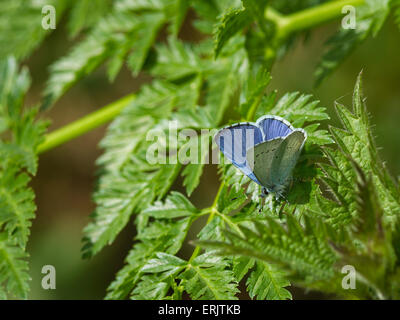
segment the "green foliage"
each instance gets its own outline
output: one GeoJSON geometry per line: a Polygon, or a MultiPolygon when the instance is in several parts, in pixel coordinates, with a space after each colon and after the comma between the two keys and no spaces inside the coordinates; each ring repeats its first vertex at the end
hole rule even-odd
{"type": "Polygon", "coordinates": [[[271,0],[271,5],[277,10],[285,14],[289,14],[298,11],[313,7],[328,1],[326,0],[271,0]]]}
{"type": "Polygon", "coordinates": [[[394,11],[395,21],[396,23],[399,27],[400,29],[400,1],[396,0],[392,0],[391,3],[391,5],[394,11]]]}
{"type": "Polygon", "coordinates": [[[52,30],[45,30],[42,26],[42,8],[46,5],[53,5],[56,10],[56,17],[58,22],[61,18],[69,4],[67,0],[40,0],[36,1],[28,0],[3,0],[1,4],[0,21],[0,28],[2,31],[0,35],[0,59],[4,59],[10,55],[12,55],[19,59],[27,57],[43,40],[46,36],[50,34],[52,30]]]}
{"type": "MultiPolygon", "coordinates": [[[[202,265],[188,267],[188,263],[181,262],[180,266],[185,266],[184,270],[171,274],[159,269],[151,269],[152,265],[163,265],[165,256],[159,252],[164,252],[160,247],[157,251],[149,244],[145,248],[141,233],[146,234],[161,222],[165,229],[167,224],[177,223],[176,219],[187,228],[200,216],[211,213],[212,217],[210,221],[198,235],[201,240],[223,240],[222,231],[226,226],[241,235],[240,226],[248,221],[250,212],[254,217],[255,206],[248,202],[240,186],[235,189],[224,185],[220,190],[215,203],[212,207],[199,211],[193,207],[183,195],[172,192],[166,199],[165,203],[157,202],[152,206],[142,209],[137,219],[139,235],[138,240],[127,259],[127,264],[119,273],[116,280],[109,288],[110,292],[107,297],[111,299],[124,298],[132,291],[131,298],[172,298],[168,294],[178,282],[176,290],[180,294],[185,291],[194,298],[231,298],[235,295],[236,289],[232,276],[233,259],[215,259],[215,269],[203,269],[202,265]],[[218,281],[225,281],[224,286],[229,292],[212,291],[213,283],[223,283],[218,281]],[[199,285],[211,285],[205,292],[199,290],[199,285]],[[152,275],[141,276],[142,273],[152,273],[152,275]],[[215,278],[214,274],[219,274],[221,279],[215,278]],[[146,295],[141,294],[146,287],[146,295]],[[238,209],[242,210],[231,216],[238,209]],[[147,258],[142,261],[139,256],[147,258]],[[158,260],[154,260],[155,255],[158,260]]],[[[251,270],[248,282],[249,293],[254,297],[273,299],[286,299],[291,297],[289,292],[284,288],[289,284],[280,271],[273,266],[264,264],[258,265],[257,269],[251,270]],[[262,288],[257,281],[262,281],[262,288]]],[[[289,117],[297,118],[295,114],[299,108],[306,110],[307,119],[311,121],[326,119],[325,109],[318,106],[318,102],[310,102],[310,96],[299,96],[297,93],[281,98],[272,108],[271,112],[284,110],[289,117]]],[[[262,109],[270,107],[271,99],[264,95],[263,90],[258,89],[249,94],[250,101],[259,101],[258,108],[262,109]]],[[[188,195],[193,191],[190,187],[198,174],[197,164],[189,164],[182,173],[186,177],[190,176],[190,185],[186,185],[188,195]],[[185,175],[187,170],[191,175],[185,175]]],[[[96,222],[93,226],[93,233],[102,229],[96,222]]],[[[322,136],[326,135],[325,131],[315,129],[316,133],[322,136]]],[[[269,81],[269,76],[264,74],[264,87],[269,81]]],[[[196,263],[198,257],[196,253],[190,262],[196,263]]],[[[245,184],[243,176],[241,174],[240,185],[245,184]]],[[[303,125],[306,121],[298,119],[299,124],[303,125]]],[[[116,181],[110,185],[115,189],[116,181]]],[[[210,136],[206,135],[203,140],[208,140],[210,136]]],[[[112,214],[107,214],[107,219],[111,218],[112,214]]],[[[257,190],[253,189],[253,194],[257,194],[257,190]]],[[[87,234],[91,234],[91,230],[87,229],[87,234]]],[[[161,244],[167,244],[165,238],[161,244]]],[[[135,103],[140,103],[140,96],[135,103]]],[[[118,129],[123,128],[119,122],[118,129]]],[[[107,209],[111,206],[103,204],[107,209]]],[[[160,235],[151,231],[152,235],[160,235]]],[[[182,235],[185,239],[186,230],[182,235]]],[[[129,122],[132,126],[132,117],[129,122]]],[[[109,164],[116,165],[115,161],[109,164]]],[[[171,270],[177,271],[171,266],[171,270]]]]}
{"type": "Polygon", "coordinates": [[[7,234],[1,232],[0,237],[0,284],[5,285],[0,287],[0,296],[7,297],[6,292],[9,292],[11,297],[13,296],[20,298],[26,298],[29,289],[28,282],[30,278],[28,274],[28,264],[26,260],[27,254],[20,246],[10,243],[7,238],[7,234]]]}
{"type": "MultiPolygon", "coordinates": [[[[114,81],[124,65],[136,76],[146,72],[152,80],[140,88],[135,98],[112,122],[100,144],[104,151],[98,160],[99,180],[93,197],[96,207],[84,232],[82,253],[84,257],[91,257],[113,242],[125,226],[132,220],[138,230],[133,245],[126,258],[125,264],[107,290],[107,299],[181,299],[184,294],[193,299],[236,299],[241,281],[252,299],[292,299],[288,288],[291,284],[351,298],[398,298],[400,285],[398,278],[399,200],[399,186],[392,179],[378,156],[364,102],[360,77],[354,90],[353,113],[337,102],[335,108],[344,128],[321,129],[320,124],[329,119],[325,109],[310,95],[294,92],[281,95],[267,88],[271,79],[269,73],[275,61],[284,55],[295,41],[321,23],[321,15],[328,19],[342,17],[341,8],[331,1],[313,0],[201,0],[145,0],[17,1],[3,0],[0,16],[1,36],[0,60],[12,53],[18,60],[28,57],[50,31],[43,30],[41,23],[43,4],[56,5],[57,22],[66,12],[67,36],[75,41],[68,53],[50,66],[50,74],[41,103],[43,109],[50,107],[76,83],[103,65],[110,80],[114,81]],[[278,115],[307,131],[308,138],[295,170],[286,201],[279,202],[271,196],[265,199],[263,209],[259,211],[259,187],[231,165],[220,163],[219,170],[222,182],[212,205],[200,210],[189,199],[201,181],[205,164],[201,154],[211,159],[212,138],[219,127],[239,121],[252,121],[265,114],[278,115]],[[359,276],[356,291],[344,292],[341,286],[341,267],[347,264],[355,265],[359,276]],[[206,222],[193,240],[198,243],[189,259],[181,259],[180,249],[193,237],[189,229],[206,218],[206,222]],[[182,41],[180,29],[193,23],[196,42],[182,41]],[[188,154],[197,156],[195,162],[177,161],[188,154]],[[185,194],[174,191],[180,178],[185,194]],[[329,9],[320,15],[320,4],[327,2],[329,9]]],[[[37,148],[43,138],[46,123],[37,120],[37,108],[24,109],[24,97],[30,84],[26,69],[19,71],[15,60],[10,58],[0,64],[0,297],[27,298],[29,280],[26,248],[31,222],[35,215],[34,194],[28,184],[37,170],[37,148]]],[[[362,41],[378,33],[390,12],[399,20],[399,0],[367,0],[357,10],[357,26],[355,30],[340,29],[327,43],[329,48],[315,72],[318,83],[333,71],[362,41]]]]}
{"type": "MultiPolygon", "coordinates": [[[[114,80],[126,59],[129,67],[135,76],[142,69],[149,51],[153,44],[160,28],[166,23],[178,19],[182,20],[182,11],[177,17],[172,1],[146,1],[120,0],[115,2],[111,13],[102,18],[95,24],[87,37],[73,48],[69,54],[51,66],[51,75],[45,91],[44,108],[48,107],[64,94],[71,86],[83,77],[89,74],[107,60],[109,61],[108,72],[110,79],[114,80]]],[[[81,22],[77,21],[78,17],[73,20],[72,34],[80,28],[81,22]]],[[[78,13],[82,14],[78,7],[78,13]]]]}
{"type": "Polygon", "coordinates": [[[271,300],[282,300],[291,299],[292,297],[291,293],[284,288],[290,285],[290,283],[286,278],[284,273],[277,268],[271,265],[264,262],[257,262],[255,271],[252,272],[246,283],[247,283],[249,294],[251,298],[257,297],[259,300],[263,300],[267,298],[271,300]]]}
{"type": "Polygon", "coordinates": [[[317,67],[315,74],[317,85],[328,75],[357,47],[366,39],[371,35],[375,37],[380,30],[389,12],[389,0],[375,1],[377,0],[366,0],[366,4],[356,11],[356,29],[345,29],[341,27],[327,42],[326,44],[329,48],[323,56],[321,61],[317,67]]]}
{"type": "Polygon", "coordinates": [[[188,292],[192,299],[202,299],[207,300],[214,299],[219,300],[236,299],[235,295],[238,291],[236,287],[237,283],[231,270],[226,270],[229,262],[222,258],[218,257],[217,258],[213,252],[208,252],[197,257],[189,263],[185,272],[180,277],[183,281],[183,287],[188,292]]]}
{"type": "Polygon", "coordinates": [[[29,275],[27,274],[28,266],[26,259],[27,255],[25,249],[30,231],[31,221],[35,216],[34,193],[28,185],[32,175],[36,175],[37,165],[36,148],[41,141],[46,127],[44,122],[34,120],[37,112],[35,108],[27,109],[23,108],[24,97],[31,83],[26,68],[19,71],[15,59],[10,58],[0,61],[0,120],[3,137],[0,143],[0,241],[0,293],[22,299],[27,297],[29,275]]]}
{"type": "MultiPolygon", "coordinates": [[[[176,130],[186,128],[198,129],[217,126],[225,109],[229,106],[232,89],[239,86],[241,79],[236,77],[238,66],[232,61],[216,64],[213,69],[209,66],[202,68],[200,53],[197,53],[199,62],[190,72],[191,76],[185,71],[179,75],[186,81],[177,86],[176,78],[154,81],[152,85],[145,87],[131,105],[125,108],[110,127],[100,146],[107,150],[97,163],[102,166],[103,173],[99,182],[99,190],[95,195],[97,208],[93,216],[94,220],[85,230],[84,256],[89,256],[97,252],[105,245],[111,243],[126,224],[132,212],[139,212],[154,201],[164,197],[181,170],[181,164],[176,160],[176,153],[167,164],[149,164],[146,160],[146,155],[153,144],[158,143],[162,153],[166,152],[165,139],[154,141],[158,133],[163,133],[166,139],[170,133],[172,123],[165,120],[175,120],[176,130]],[[203,86],[208,82],[212,82],[211,90],[204,97],[206,106],[198,106],[198,100],[203,86]],[[221,78],[227,74],[231,74],[231,82],[221,78]]],[[[196,54],[190,51],[184,55],[178,54],[184,49],[177,40],[170,40],[168,47],[160,46],[161,65],[154,67],[154,74],[159,74],[164,77],[164,64],[169,56],[174,63],[186,62],[188,55],[196,54]]],[[[182,172],[185,185],[190,195],[198,184],[202,172],[203,164],[189,163],[182,172]]],[[[175,149],[177,153],[182,153],[189,146],[179,138],[175,146],[169,145],[170,150],[175,149]]],[[[200,137],[197,145],[200,150],[208,150],[209,133],[200,137]]],[[[197,142],[197,139],[190,139],[189,143],[197,142]]]]}
{"type": "Polygon", "coordinates": [[[318,174],[322,186],[312,190],[312,199],[301,208],[297,206],[294,211],[283,210],[284,216],[278,220],[268,215],[262,222],[259,218],[249,218],[250,224],[239,226],[240,233],[227,230],[222,232],[224,240],[200,241],[199,244],[207,248],[218,249],[220,254],[244,257],[280,266],[286,273],[288,278],[297,285],[316,289],[346,297],[385,299],[391,297],[397,297],[399,263],[395,254],[396,246],[392,240],[393,235],[397,238],[399,188],[390,177],[377,154],[371,131],[362,91],[361,74],[354,89],[353,106],[353,113],[343,106],[337,104],[338,115],[345,129],[329,128],[336,145],[323,148],[328,161],[322,161],[319,165],[322,171],[318,174]],[[350,294],[341,287],[341,267],[351,264],[357,269],[357,289],[350,294]]]}
{"type": "MultiPolygon", "coordinates": [[[[214,32],[215,44],[215,56],[219,55],[224,45],[236,34],[244,30],[246,39],[245,46],[248,55],[253,64],[257,62],[269,67],[277,57],[282,56],[292,44],[298,35],[290,33],[280,34],[279,25],[290,25],[290,18],[285,20],[280,16],[279,12],[288,14],[328,1],[287,1],[255,1],[243,0],[243,7],[237,6],[225,11],[221,16],[214,32]],[[267,15],[267,10],[274,13],[267,15]]],[[[315,71],[316,85],[320,84],[324,78],[335,70],[342,61],[359,45],[370,36],[376,36],[382,27],[392,6],[397,17],[398,5],[397,1],[383,0],[385,1],[366,0],[364,4],[356,9],[356,29],[346,29],[341,26],[337,32],[329,38],[326,44],[327,49],[315,71]]]]}
{"type": "Polygon", "coordinates": [[[72,7],[71,14],[70,18],[68,22],[68,26],[69,32],[71,37],[75,37],[79,34],[84,30],[91,27],[104,15],[105,15],[110,8],[113,0],[82,0],[78,1],[76,5],[72,7]]]}
{"type": "Polygon", "coordinates": [[[232,9],[224,14],[220,21],[215,32],[215,55],[217,58],[219,54],[223,47],[227,42],[230,38],[243,29],[250,23],[251,23],[251,19],[246,10],[242,8],[238,9],[232,9]]]}

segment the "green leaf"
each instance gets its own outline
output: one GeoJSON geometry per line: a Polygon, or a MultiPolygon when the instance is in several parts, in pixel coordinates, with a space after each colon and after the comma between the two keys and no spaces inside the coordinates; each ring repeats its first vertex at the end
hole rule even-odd
{"type": "Polygon", "coordinates": [[[28,281],[31,280],[28,273],[27,253],[20,247],[12,244],[7,241],[7,235],[3,233],[0,233],[0,292],[3,284],[8,291],[15,297],[26,299],[29,289],[28,281]]]}
{"type": "Polygon", "coordinates": [[[72,8],[68,24],[69,33],[71,37],[75,37],[83,30],[91,27],[102,17],[110,10],[112,0],[81,0],[76,2],[72,8]]]}
{"type": "Polygon", "coordinates": [[[198,211],[193,205],[185,196],[180,193],[173,191],[166,199],[165,203],[157,202],[153,205],[142,211],[143,214],[159,219],[170,219],[180,217],[190,216],[194,215],[198,213],[198,211]]]}
{"type": "Polygon", "coordinates": [[[188,164],[182,172],[182,176],[184,177],[183,187],[184,185],[186,188],[187,195],[190,196],[199,184],[201,175],[202,175],[203,171],[204,164],[188,164]]]}
{"type": "Polygon", "coordinates": [[[143,266],[141,270],[142,272],[153,273],[158,273],[168,271],[168,273],[175,273],[179,270],[186,266],[186,261],[183,260],[173,255],[160,252],[156,254],[156,258],[149,260],[146,265],[143,266]]]}
{"type": "MultiPolygon", "coordinates": [[[[269,114],[276,115],[280,116],[286,119],[295,127],[303,127],[305,123],[309,122],[318,121],[329,119],[328,115],[325,107],[319,107],[319,100],[312,100],[312,95],[300,94],[297,91],[292,93],[287,93],[281,97],[277,103],[271,108],[269,103],[264,110],[264,112],[269,114]]],[[[261,106],[262,109],[264,100],[261,106]]]]}
{"type": "Polygon", "coordinates": [[[20,164],[25,167],[30,174],[35,174],[37,170],[37,161],[36,148],[42,142],[47,123],[43,121],[36,121],[37,108],[23,109],[24,99],[30,85],[30,80],[28,72],[26,68],[19,70],[15,59],[11,57],[0,61],[0,132],[7,130],[11,131],[12,137],[11,142],[1,146],[9,151],[8,152],[18,156],[18,161],[24,162],[20,164]]]}
{"type": "Polygon", "coordinates": [[[188,266],[188,269],[179,276],[180,279],[184,280],[183,285],[185,289],[193,300],[207,300],[211,299],[222,300],[232,300],[236,299],[237,285],[233,272],[227,269],[228,265],[227,261],[223,258],[215,256],[213,252],[209,252],[195,258],[188,266]]]}
{"type": "Polygon", "coordinates": [[[130,298],[134,300],[159,300],[164,299],[168,292],[170,288],[170,284],[166,281],[157,276],[152,275],[148,276],[142,276],[141,280],[134,289],[130,298]]]}
{"type": "Polygon", "coordinates": [[[0,74],[1,78],[0,87],[0,101],[2,124],[1,130],[2,132],[10,127],[13,121],[17,121],[23,106],[24,98],[30,86],[30,80],[27,69],[23,68],[19,73],[16,59],[12,57],[8,57],[5,59],[1,59],[0,68],[0,74]]]}
{"type": "Polygon", "coordinates": [[[248,287],[248,291],[251,298],[257,297],[258,300],[284,300],[292,298],[291,293],[284,288],[290,285],[290,283],[286,278],[284,273],[277,268],[264,262],[256,262],[256,268],[251,274],[246,283],[248,287]]]}
{"type": "Polygon", "coordinates": [[[357,227],[357,232],[362,234],[366,239],[370,239],[374,236],[380,232],[379,229],[380,219],[382,218],[383,212],[378,199],[371,177],[367,177],[363,171],[353,159],[352,164],[354,169],[357,173],[357,196],[356,196],[358,216],[357,227]]]}
{"type": "Polygon", "coordinates": [[[391,3],[392,10],[394,11],[395,21],[399,28],[400,28],[400,1],[398,0],[392,0],[391,3]]]}
{"type": "Polygon", "coordinates": [[[218,24],[214,30],[214,39],[215,43],[214,54],[217,59],[221,51],[228,41],[236,34],[247,26],[251,21],[250,17],[245,9],[241,8],[232,8],[225,12],[220,19],[218,24]]]}
{"type": "Polygon", "coordinates": [[[32,176],[37,172],[37,159],[36,148],[43,139],[46,125],[43,121],[36,122],[36,108],[27,109],[23,108],[24,97],[28,89],[30,82],[27,70],[23,69],[19,72],[15,59],[10,58],[0,61],[0,101],[0,117],[3,121],[3,130],[8,130],[10,141],[0,141],[0,224],[21,248],[25,248],[29,235],[30,221],[35,215],[34,194],[28,185],[32,176]]]}
{"type": "Polygon", "coordinates": [[[232,269],[235,275],[238,282],[240,282],[248,272],[254,265],[255,264],[255,260],[244,256],[237,256],[233,258],[233,269],[232,269]]]}
{"type": "Polygon", "coordinates": [[[233,59],[227,59],[223,62],[220,60],[215,68],[215,72],[209,75],[206,81],[206,84],[208,88],[205,98],[205,104],[209,109],[209,118],[213,120],[212,123],[214,128],[220,125],[226,110],[232,103],[236,93],[242,86],[247,77],[247,73],[241,67],[246,60],[245,52],[243,51],[237,53],[233,59]]]}
{"type": "Polygon", "coordinates": [[[151,71],[153,75],[171,80],[176,80],[191,76],[203,71],[205,67],[190,45],[184,43],[173,37],[168,37],[168,45],[157,45],[157,63],[151,71]]]}
{"type": "Polygon", "coordinates": [[[131,15],[117,12],[109,15],[105,18],[100,20],[94,29],[85,39],[80,42],[65,56],[54,63],[50,68],[51,74],[46,86],[43,108],[48,108],[57,100],[74,84],[82,78],[88,75],[104,62],[112,52],[109,45],[113,38],[115,32],[128,32],[136,27],[136,22],[131,15]]]}
{"type": "Polygon", "coordinates": [[[111,64],[109,68],[109,75],[112,80],[115,77],[122,65],[125,55],[133,48],[133,52],[128,57],[129,65],[135,74],[142,68],[149,50],[155,39],[155,37],[162,24],[166,21],[164,7],[159,11],[150,11],[145,14],[140,14],[130,10],[129,1],[116,2],[112,12],[98,22],[88,36],[74,47],[68,55],[55,62],[51,67],[51,75],[45,90],[45,99],[43,108],[47,108],[51,105],[59,98],[75,83],[82,78],[88,75],[109,58],[111,59],[111,64]]]}
{"type": "Polygon", "coordinates": [[[190,6],[190,0],[176,0],[176,4],[175,9],[176,15],[173,21],[171,28],[172,34],[177,37],[186,17],[187,12],[190,6]]]}
{"type": "Polygon", "coordinates": [[[184,177],[183,184],[186,188],[186,191],[189,197],[199,184],[201,175],[202,175],[203,171],[204,164],[208,156],[208,152],[210,139],[210,134],[204,134],[197,138],[193,138],[188,142],[191,144],[195,144],[194,148],[189,146],[190,150],[196,149],[198,153],[190,157],[195,160],[188,164],[182,172],[182,176],[184,177]],[[196,156],[196,159],[193,158],[196,156]]]}
{"type": "MultiPolygon", "coordinates": [[[[264,97],[265,91],[271,80],[271,77],[269,73],[266,69],[261,69],[256,75],[255,77],[249,77],[246,90],[244,94],[245,96],[245,102],[240,105],[239,110],[242,117],[246,118],[250,110],[253,111],[252,109],[258,109],[259,105],[264,97]]],[[[247,120],[252,120],[251,118],[247,120]]]]}
{"type": "Polygon", "coordinates": [[[0,21],[0,28],[2,31],[0,35],[0,43],[4,44],[0,48],[0,60],[5,58],[11,55],[15,56],[18,60],[25,58],[35,50],[39,44],[43,41],[45,37],[51,34],[52,29],[46,30],[42,27],[42,18],[45,17],[42,13],[42,8],[47,5],[52,5],[55,9],[57,22],[60,21],[69,4],[67,0],[39,0],[35,1],[17,0],[3,0],[1,4],[0,21]]]}
{"type": "Polygon", "coordinates": [[[249,12],[260,25],[261,26],[265,24],[265,21],[264,12],[269,0],[242,0],[243,5],[245,9],[249,12]]]}
{"type": "MultiPolygon", "coordinates": [[[[188,217],[175,222],[159,222],[150,223],[138,236],[139,242],[135,244],[129,253],[126,259],[126,265],[118,272],[115,280],[111,284],[108,289],[108,293],[105,299],[125,299],[132,291],[135,286],[141,279],[142,274],[141,270],[151,259],[155,258],[157,252],[163,252],[167,254],[173,255],[177,253],[181,247],[192,221],[188,217]]],[[[136,293],[132,296],[135,297],[136,293]]]]}
{"type": "Polygon", "coordinates": [[[34,193],[28,186],[30,179],[29,175],[25,173],[19,173],[19,166],[13,166],[9,159],[8,160],[3,152],[2,159],[0,166],[0,225],[4,225],[4,229],[7,233],[21,248],[25,248],[30,231],[31,221],[35,216],[36,207],[33,201],[34,199],[34,193]]]}
{"type": "Polygon", "coordinates": [[[143,88],[141,94],[114,120],[100,145],[107,150],[98,160],[98,164],[102,166],[103,170],[99,183],[99,189],[94,196],[97,207],[93,217],[94,219],[85,230],[85,243],[83,251],[85,256],[93,255],[106,245],[111,243],[126,224],[133,212],[137,212],[151,205],[154,200],[162,198],[167,192],[179,173],[181,166],[178,162],[170,164],[158,163],[150,164],[147,160],[147,154],[150,147],[156,143],[149,138],[149,133],[154,133],[159,137],[167,138],[163,134],[169,128],[170,122],[160,120],[171,113],[172,106],[178,104],[183,107],[186,102],[186,91],[177,91],[175,86],[161,82],[156,82],[151,86],[143,88]]]}
{"type": "Polygon", "coordinates": [[[133,52],[128,56],[128,60],[127,62],[129,67],[132,71],[134,76],[137,76],[139,72],[142,68],[144,64],[149,51],[153,44],[156,39],[158,33],[163,25],[166,21],[165,13],[161,12],[160,13],[156,13],[150,14],[145,15],[140,23],[135,27],[136,31],[133,37],[129,42],[133,48],[133,52]]]}
{"type": "Polygon", "coordinates": [[[42,142],[47,123],[40,121],[36,121],[37,108],[24,108],[24,99],[30,84],[30,79],[26,68],[19,71],[15,58],[11,58],[0,60],[0,130],[3,134],[0,143],[0,268],[0,295],[18,298],[26,298],[29,287],[28,264],[26,260],[27,256],[25,250],[30,232],[31,221],[35,216],[36,207],[34,201],[34,194],[29,185],[32,175],[36,174],[37,168],[37,146],[42,142]]]}
{"type": "Polygon", "coordinates": [[[370,35],[374,36],[378,33],[387,17],[389,10],[389,0],[367,0],[365,4],[357,9],[356,14],[356,29],[346,29],[342,28],[328,40],[326,44],[329,48],[322,58],[322,59],[315,71],[316,84],[318,85],[330,74],[334,71],[343,60],[349,56],[352,51],[370,35]]]}
{"type": "Polygon", "coordinates": [[[326,242],[326,238],[317,232],[321,225],[318,221],[318,228],[312,221],[307,218],[306,228],[301,227],[295,219],[287,214],[288,226],[288,230],[286,230],[273,219],[268,217],[266,219],[267,223],[261,222],[254,222],[256,229],[254,231],[246,227],[240,227],[245,236],[244,238],[230,232],[226,233],[231,242],[199,241],[200,245],[208,248],[220,250],[220,254],[245,256],[271,263],[291,271],[290,278],[295,282],[301,279],[307,283],[318,281],[331,279],[334,275],[334,270],[333,265],[338,258],[326,242]]]}
{"type": "MultiPolygon", "coordinates": [[[[336,104],[336,110],[345,130],[330,128],[333,134],[336,142],[340,147],[343,153],[351,156],[364,172],[371,172],[378,196],[383,208],[384,214],[384,222],[393,225],[397,222],[397,218],[399,214],[399,192],[395,182],[390,175],[379,157],[372,134],[364,99],[362,92],[362,82],[360,73],[354,92],[353,101],[353,105],[354,115],[346,107],[336,104]]],[[[352,166],[349,162],[348,166],[352,166]]]]}

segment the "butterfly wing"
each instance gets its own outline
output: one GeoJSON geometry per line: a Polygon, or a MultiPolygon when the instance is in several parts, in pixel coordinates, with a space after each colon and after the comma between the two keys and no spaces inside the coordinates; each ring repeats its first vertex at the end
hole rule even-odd
{"type": "Polygon", "coordinates": [[[274,184],[272,172],[273,161],[278,150],[284,138],[277,138],[272,140],[262,142],[249,149],[247,155],[247,160],[254,173],[256,177],[264,187],[266,187],[269,191],[273,191],[274,184]]]}
{"type": "Polygon", "coordinates": [[[262,130],[263,134],[263,140],[266,141],[274,139],[280,137],[285,137],[296,129],[292,126],[289,122],[284,119],[280,117],[276,116],[267,115],[262,117],[257,120],[256,125],[262,130]]]}
{"type": "Polygon", "coordinates": [[[280,194],[285,187],[287,182],[291,175],[302,149],[307,136],[304,130],[300,129],[296,129],[286,137],[282,137],[267,141],[261,143],[248,150],[247,160],[250,166],[253,170],[254,174],[261,184],[269,190],[280,194]]]}
{"type": "Polygon", "coordinates": [[[263,141],[263,135],[260,129],[255,124],[249,123],[239,123],[223,128],[215,135],[214,140],[224,155],[239,169],[252,180],[259,184],[260,183],[254,174],[252,169],[249,165],[246,158],[247,150],[257,144],[263,141]]]}
{"type": "Polygon", "coordinates": [[[290,177],[299,157],[307,137],[306,132],[302,129],[295,129],[294,131],[284,138],[277,151],[273,160],[272,167],[271,179],[276,186],[284,186],[287,182],[290,177]]]}

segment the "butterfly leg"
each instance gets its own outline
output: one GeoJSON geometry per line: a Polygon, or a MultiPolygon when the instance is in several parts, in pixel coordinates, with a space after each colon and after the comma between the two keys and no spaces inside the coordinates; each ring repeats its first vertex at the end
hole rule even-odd
{"type": "Polygon", "coordinates": [[[263,208],[263,200],[268,194],[268,192],[266,188],[264,186],[261,191],[260,198],[260,207],[259,212],[262,212],[263,208]]]}

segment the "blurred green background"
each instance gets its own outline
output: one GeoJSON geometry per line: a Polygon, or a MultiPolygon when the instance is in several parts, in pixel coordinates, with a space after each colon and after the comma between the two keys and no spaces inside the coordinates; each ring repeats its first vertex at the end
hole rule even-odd
{"type": "MultiPolygon", "coordinates": [[[[96,182],[96,171],[95,160],[101,153],[97,145],[105,131],[103,127],[40,156],[39,172],[32,184],[36,194],[37,217],[34,221],[28,249],[31,256],[31,299],[100,299],[104,297],[106,288],[123,264],[123,260],[132,244],[135,231],[132,221],[114,243],[91,260],[82,260],[80,254],[82,230],[89,220],[88,216],[94,208],[91,195],[96,182]],[[42,267],[49,264],[56,267],[57,290],[45,290],[41,289],[42,267]]],[[[269,89],[278,89],[279,96],[289,91],[298,91],[314,94],[328,110],[332,118],[332,124],[338,124],[333,108],[336,99],[350,107],[352,90],[359,71],[364,69],[364,87],[372,122],[376,125],[374,132],[383,157],[395,178],[400,175],[400,131],[399,127],[400,113],[400,53],[399,31],[390,20],[378,36],[364,43],[318,88],[313,88],[313,71],[323,51],[322,44],[337,27],[337,22],[317,29],[306,41],[298,41],[288,55],[274,65],[272,72],[273,80],[269,89]]],[[[143,83],[149,80],[149,76],[141,75],[135,80],[125,68],[113,83],[108,82],[104,69],[100,69],[76,85],[44,116],[52,120],[50,131],[60,127],[129,93],[137,91],[143,83]]],[[[34,82],[28,97],[28,104],[40,102],[40,96],[47,78],[49,65],[67,52],[73,43],[68,41],[64,21],[60,21],[56,30],[25,63],[29,68],[34,82]]],[[[216,191],[218,178],[215,166],[209,165],[206,170],[201,183],[191,200],[201,208],[211,203],[216,191]]],[[[313,298],[315,294],[293,289],[294,298],[313,298]]],[[[193,39],[192,29],[184,29],[183,33],[184,39],[193,39]]],[[[183,250],[182,255],[189,255],[194,248],[188,245],[183,250]]],[[[174,188],[179,189],[180,180],[174,188]]]]}

